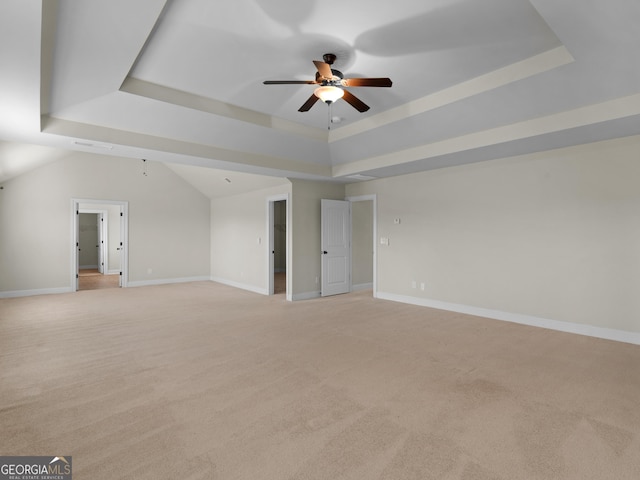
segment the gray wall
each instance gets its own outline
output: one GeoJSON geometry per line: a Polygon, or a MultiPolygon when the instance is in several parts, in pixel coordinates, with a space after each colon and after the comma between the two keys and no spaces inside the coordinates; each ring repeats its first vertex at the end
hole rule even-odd
{"type": "Polygon", "coordinates": [[[0,292],[14,292],[59,289],[71,289],[72,222],[71,198],[124,201],[129,201],[129,283],[150,283],[177,279],[209,277],[209,200],[162,164],[149,162],[149,175],[145,177],[137,160],[79,153],[75,153],[66,158],[24,174],[5,183],[0,195],[0,228],[2,235],[0,246],[0,292]]]}
{"type": "Polygon", "coordinates": [[[211,279],[261,293],[268,293],[268,235],[267,202],[271,196],[291,194],[291,184],[285,180],[285,184],[248,193],[211,199],[211,279]]]}
{"type": "Polygon", "coordinates": [[[417,303],[464,306],[619,331],[640,332],[640,274],[640,188],[640,136],[624,139],[348,185],[295,180],[288,185],[210,201],[161,164],[149,163],[149,177],[144,177],[136,160],[81,154],[75,154],[6,182],[0,194],[0,292],[61,288],[70,288],[72,222],[70,205],[71,197],[129,201],[130,281],[139,282],[198,277],[218,277],[258,291],[266,291],[267,197],[275,195],[290,194],[288,242],[292,255],[291,281],[293,299],[311,298],[320,291],[320,199],[377,195],[378,296],[417,303]],[[380,245],[379,237],[389,238],[389,246],[380,245]],[[34,234],[34,225],[43,234],[34,234]]]}
{"type": "Polygon", "coordinates": [[[378,236],[389,238],[389,246],[378,245],[378,292],[391,298],[425,300],[468,306],[553,320],[632,332],[640,332],[640,249],[640,136],[515,158],[497,160],[350,185],[346,188],[349,196],[377,194],[378,236]]]}
{"type": "Polygon", "coordinates": [[[268,258],[267,229],[267,201],[271,196],[291,194],[288,208],[290,228],[287,232],[287,241],[291,255],[291,269],[287,270],[288,283],[293,287],[288,290],[288,295],[295,300],[319,296],[321,271],[320,244],[321,221],[320,214],[320,202],[321,198],[344,199],[344,186],[323,182],[292,180],[285,185],[234,196],[212,199],[211,204],[211,276],[215,280],[262,293],[267,293],[268,258]]]}
{"type": "Polygon", "coordinates": [[[373,281],[373,204],[372,200],[352,202],[352,284],[354,289],[365,288],[372,287],[373,281]]]}
{"type": "Polygon", "coordinates": [[[300,180],[292,180],[292,228],[293,272],[288,272],[293,281],[293,299],[300,299],[311,298],[320,294],[321,286],[321,199],[345,200],[345,190],[344,185],[337,185],[326,182],[319,182],[300,180]]]}

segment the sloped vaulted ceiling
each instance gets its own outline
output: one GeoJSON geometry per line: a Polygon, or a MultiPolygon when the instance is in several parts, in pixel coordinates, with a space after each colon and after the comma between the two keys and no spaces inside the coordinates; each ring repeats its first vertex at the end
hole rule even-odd
{"type": "Polygon", "coordinates": [[[403,0],[396,1],[242,0],[221,3],[207,0],[4,0],[0,6],[2,75],[0,79],[0,140],[268,175],[348,181],[361,175],[379,177],[478,161],[640,133],[640,28],[640,4],[635,0],[403,0]],[[349,89],[372,108],[361,114],[342,100],[329,107],[319,102],[306,114],[297,111],[313,91],[313,85],[262,85],[265,79],[314,79],[316,61],[326,52],[338,55],[334,66],[350,77],[391,77],[393,87],[349,89]]]}

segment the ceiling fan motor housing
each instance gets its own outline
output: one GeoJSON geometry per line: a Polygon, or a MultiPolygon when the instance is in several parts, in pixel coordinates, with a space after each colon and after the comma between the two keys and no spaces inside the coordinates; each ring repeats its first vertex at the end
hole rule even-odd
{"type": "Polygon", "coordinates": [[[314,92],[298,110],[301,112],[307,112],[316,102],[319,99],[326,103],[331,103],[340,98],[345,98],[343,99],[361,113],[369,110],[369,106],[343,87],[391,87],[392,83],[389,78],[349,78],[345,79],[342,72],[331,67],[337,58],[335,54],[327,53],[323,55],[324,62],[314,60],[313,62],[317,69],[314,81],[294,80],[269,80],[262,82],[265,84],[312,84],[319,85],[314,92]]]}
{"type": "Polygon", "coordinates": [[[341,80],[345,77],[341,71],[335,69],[331,69],[333,77],[331,79],[323,78],[319,72],[316,72],[316,81],[321,82],[321,86],[342,86],[341,80]]]}

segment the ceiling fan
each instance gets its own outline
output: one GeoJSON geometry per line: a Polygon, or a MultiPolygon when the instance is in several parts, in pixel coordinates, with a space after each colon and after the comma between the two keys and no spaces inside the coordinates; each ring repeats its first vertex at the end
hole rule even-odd
{"type": "Polygon", "coordinates": [[[303,105],[297,111],[304,112],[308,111],[319,99],[328,104],[342,98],[360,112],[365,112],[371,108],[343,87],[392,87],[392,81],[388,78],[344,78],[344,75],[338,70],[330,68],[337,58],[335,54],[328,53],[323,55],[324,62],[318,61],[313,61],[317,69],[315,80],[269,80],[262,82],[266,85],[293,84],[307,84],[320,85],[303,105]]]}

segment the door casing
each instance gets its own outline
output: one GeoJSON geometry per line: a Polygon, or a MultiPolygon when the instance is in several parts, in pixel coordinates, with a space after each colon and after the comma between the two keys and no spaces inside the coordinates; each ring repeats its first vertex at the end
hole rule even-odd
{"type": "MultiPolygon", "coordinates": [[[[121,257],[119,281],[119,287],[126,287],[128,284],[128,201],[123,201],[71,198],[71,218],[72,232],[71,236],[72,240],[71,247],[71,284],[74,291],[78,291],[78,280],[79,258],[78,252],[79,232],[79,219],[80,205],[116,205],[120,207],[120,251],[121,257]]],[[[89,210],[83,208],[83,211],[89,210]]]]}

